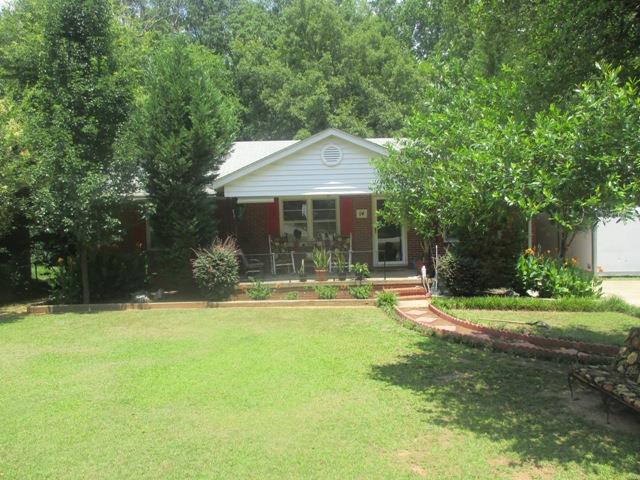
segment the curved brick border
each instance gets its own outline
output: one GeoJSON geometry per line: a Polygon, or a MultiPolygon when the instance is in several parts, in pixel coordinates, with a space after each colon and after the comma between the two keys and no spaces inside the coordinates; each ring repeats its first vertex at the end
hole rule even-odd
{"type": "Polygon", "coordinates": [[[565,348],[574,349],[582,352],[609,357],[615,356],[619,349],[617,346],[607,344],[575,341],[550,338],[537,335],[519,333],[490,327],[458,318],[451,315],[439,309],[433,305],[429,304],[429,309],[441,318],[455,324],[490,335],[515,340],[524,341],[547,348],[565,348]]]}
{"type": "MultiPolygon", "coordinates": [[[[504,341],[483,332],[479,332],[483,336],[477,335],[466,334],[459,332],[442,329],[435,325],[427,325],[420,323],[396,306],[395,311],[398,316],[423,330],[431,332],[440,337],[454,340],[475,347],[482,347],[504,352],[528,355],[546,359],[570,361],[576,361],[581,363],[598,364],[610,363],[610,357],[578,351],[574,352],[549,349],[541,346],[514,344],[510,342],[504,341]]],[[[443,319],[449,321],[448,317],[443,319]]]]}

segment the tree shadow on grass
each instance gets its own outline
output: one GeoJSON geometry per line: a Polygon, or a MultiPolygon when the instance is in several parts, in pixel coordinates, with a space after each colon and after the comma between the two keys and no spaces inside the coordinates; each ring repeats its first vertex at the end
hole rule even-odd
{"type": "Polygon", "coordinates": [[[524,463],[556,462],[560,464],[574,462],[589,472],[598,473],[598,465],[608,465],[622,474],[640,474],[640,438],[597,426],[578,417],[568,409],[564,396],[569,396],[566,380],[568,365],[516,357],[511,355],[476,349],[437,338],[426,338],[418,343],[419,352],[402,357],[397,363],[374,366],[371,375],[374,379],[415,391],[424,399],[423,413],[431,423],[444,427],[473,432],[491,440],[508,443],[510,450],[519,455],[524,463]]]}
{"type": "Polygon", "coordinates": [[[26,317],[26,313],[1,312],[0,312],[0,326],[16,322],[26,317]]]}

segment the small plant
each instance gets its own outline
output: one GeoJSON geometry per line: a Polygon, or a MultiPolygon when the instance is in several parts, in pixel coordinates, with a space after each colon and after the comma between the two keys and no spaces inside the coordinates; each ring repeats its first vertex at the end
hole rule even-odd
{"type": "Polygon", "coordinates": [[[315,270],[327,270],[329,263],[329,255],[327,251],[324,247],[320,248],[315,247],[312,252],[312,257],[314,264],[315,270]]]}
{"type": "Polygon", "coordinates": [[[257,281],[253,281],[251,286],[247,288],[246,292],[249,297],[254,300],[266,300],[271,296],[272,292],[271,288],[270,288],[259,280],[255,280],[257,281]]]}
{"type": "Polygon", "coordinates": [[[335,256],[335,262],[339,280],[346,280],[347,274],[347,268],[348,266],[344,256],[343,252],[337,249],[334,254],[335,256]]]}
{"type": "Polygon", "coordinates": [[[370,276],[370,272],[367,264],[365,263],[356,263],[353,267],[353,271],[356,279],[360,282],[369,277],[370,276]]]}
{"type": "Polygon", "coordinates": [[[297,300],[298,298],[298,292],[292,291],[290,292],[288,292],[285,297],[286,300],[297,300]]]}
{"type": "Polygon", "coordinates": [[[376,306],[385,310],[393,309],[392,308],[397,305],[398,301],[396,293],[385,291],[384,290],[377,293],[375,302],[376,306]]]}
{"type": "Polygon", "coordinates": [[[194,279],[197,285],[209,295],[213,300],[223,300],[229,297],[233,292],[239,280],[239,266],[237,257],[238,249],[236,242],[232,237],[228,237],[224,241],[218,238],[214,241],[210,247],[195,250],[195,257],[192,261],[192,271],[194,279]]]}
{"type": "Polygon", "coordinates": [[[320,299],[335,299],[337,295],[338,291],[338,287],[333,285],[320,285],[313,287],[316,293],[320,299]]]}
{"type": "Polygon", "coordinates": [[[372,284],[363,284],[359,285],[352,285],[348,287],[348,291],[351,297],[358,299],[368,299],[370,296],[373,289],[372,284]]]}

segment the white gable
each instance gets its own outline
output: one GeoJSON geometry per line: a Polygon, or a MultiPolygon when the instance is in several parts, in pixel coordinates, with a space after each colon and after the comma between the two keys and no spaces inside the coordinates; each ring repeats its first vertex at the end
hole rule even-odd
{"type": "Polygon", "coordinates": [[[369,160],[382,154],[336,136],[329,136],[320,140],[245,175],[224,184],[224,193],[226,197],[274,197],[312,195],[369,194],[376,179],[376,172],[369,160]],[[340,160],[336,162],[338,150],[340,160]],[[325,156],[323,161],[323,151],[326,147],[325,156]]]}

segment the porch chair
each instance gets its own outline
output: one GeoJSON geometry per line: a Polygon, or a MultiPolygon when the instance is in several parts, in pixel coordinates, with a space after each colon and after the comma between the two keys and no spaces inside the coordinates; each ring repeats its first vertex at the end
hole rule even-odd
{"type": "Polygon", "coordinates": [[[260,274],[264,272],[264,262],[261,261],[255,258],[247,258],[242,250],[243,249],[238,249],[238,257],[240,258],[242,266],[246,275],[256,274],[260,274]]]}
{"type": "Polygon", "coordinates": [[[269,252],[271,263],[271,272],[273,275],[277,275],[278,268],[287,267],[287,273],[296,273],[294,255],[293,251],[289,244],[286,236],[272,238],[270,234],[268,237],[269,243],[269,252]]]}
{"type": "Polygon", "coordinates": [[[329,270],[330,272],[336,269],[337,267],[335,252],[337,251],[342,252],[347,263],[347,271],[351,271],[352,259],[352,237],[350,233],[348,236],[336,236],[334,239],[330,248],[329,259],[329,270]]]}

